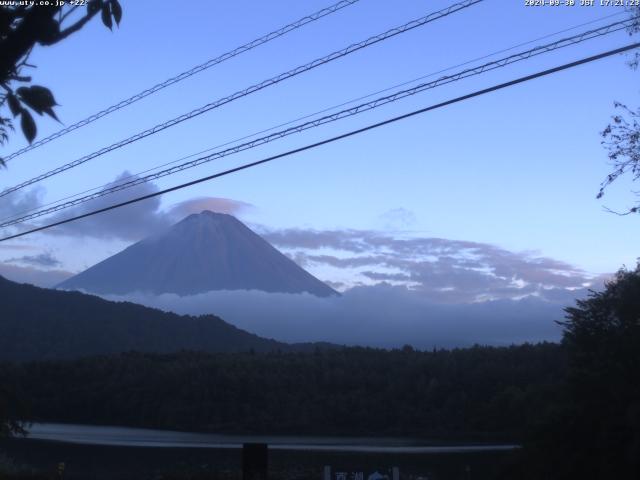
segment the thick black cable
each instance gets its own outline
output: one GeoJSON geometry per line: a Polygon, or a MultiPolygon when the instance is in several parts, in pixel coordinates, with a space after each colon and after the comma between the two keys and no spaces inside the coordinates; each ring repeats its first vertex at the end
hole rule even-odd
{"type": "Polygon", "coordinates": [[[0,242],[6,241],[38,232],[122,207],[195,185],[289,156],[328,144],[427,112],[512,86],[598,60],[640,47],[640,42],[629,45],[595,55],[519,78],[461,96],[376,123],[336,136],[282,153],[230,169],[156,192],[142,196],[59,221],[5,237],[0,238],[0,242]]]}

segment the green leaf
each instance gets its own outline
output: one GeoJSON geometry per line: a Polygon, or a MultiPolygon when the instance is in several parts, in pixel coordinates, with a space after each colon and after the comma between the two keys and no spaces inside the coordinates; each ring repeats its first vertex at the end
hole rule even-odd
{"type": "Polygon", "coordinates": [[[9,31],[11,26],[15,19],[15,12],[8,9],[0,9],[0,31],[7,32],[9,31]]]}
{"type": "Polygon", "coordinates": [[[101,7],[101,0],[90,0],[87,5],[87,10],[88,14],[92,14],[98,11],[101,7]]]}
{"type": "Polygon", "coordinates": [[[60,31],[60,27],[58,22],[53,18],[46,18],[42,19],[38,25],[35,37],[40,44],[45,45],[51,45],[57,42],[59,37],[60,31]]]}
{"type": "Polygon", "coordinates": [[[32,117],[28,110],[22,108],[21,115],[21,127],[23,132],[29,143],[32,143],[35,138],[37,131],[35,122],[32,117]]]}
{"type": "Polygon", "coordinates": [[[118,27],[122,17],[122,10],[121,6],[118,1],[119,0],[111,0],[110,2],[111,10],[114,19],[118,27]]]}
{"type": "Polygon", "coordinates": [[[43,110],[44,112],[45,113],[57,121],[61,123],[57,116],[53,110],[52,108],[47,108],[43,110]]]}
{"type": "Polygon", "coordinates": [[[22,101],[40,115],[50,109],[57,104],[50,90],[45,87],[35,85],[28,87],[21,87],[16,91],[22,101]]]}
{"type": "Polygon", "coordinates": [[[20,112],[21,108],[20,103],[16,96],[13,93],[9,93],[7,97],[9,109],[15,118],[20,112]]]}
{"type": "Polygon", "coordinates": [[[108,2],[102,5],[101,16],[103,24],[111,30],[112,28],[112,24],[111,13],[108,2]]]}

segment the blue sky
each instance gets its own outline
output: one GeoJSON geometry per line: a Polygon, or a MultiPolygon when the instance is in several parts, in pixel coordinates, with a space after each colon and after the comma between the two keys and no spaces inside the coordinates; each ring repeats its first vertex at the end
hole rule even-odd
{"type": "MultiPolygon", "coordinates": [[[[637,106],[640,83],[621,55],[432,112],[319,149],[162,197],[160,210],[200,197],[226,198],[253,206],[236,211],[244,221],[273,230],[283,229],[403,231],[402,235],[471,241],[556,259],[594,274],[613,272],[623,264],[635,265],[640,224],[635,217],[619,217],[603,211],[603,204],[622,211],[633,204],[632,186],[626,179],[613,186],[601,202],[594,198],[609,168],[599,135],[613,113],[614,100],[637,106]]],[[[619,7],[524,7],[524,1],[489,0],[471,8],[289,80],[95,160],[86,165],[43,182],[39,195],[46,202],[115,180],[124,171],[134,173],[316,111],[552,33],[621,12],[619,7]]],[[[63,123],[72,123],[177,73],[328,5],[328,1],[194,1],[178,8],[172,2],[123,1],[124,15],[120,28],[110,32],[97,20],[58,46],[37,49],[32,56],[34,82],[50,87],[61,106],[56,110],[63,123]]],[[[187,111],[360,40],[449,5],[450,1],[362,0],[355,5],[167,89],[132,106],[14,160],[0,175],[0,186],[10,186],[187,111]]],[[[314,141],[519,76],[629,43],[628,34],[618,33],[416,96],[402,102],[158,181],[159,189],[314,141]]],[[[31,255],[49,253],[60,261],[55,267],[75,272],[126,246],[133,238],[53,234],[38,234],[0,247],[0,259],[16,258],[16,246],[28,247],[31,255]]],[[[39,119],[39,138],[61,128],[54,121],[39,119]]],[[[8,154],[25,144],[19,134],[2,151],[8,154]]],[[[134,224],[138,221],[134,210],[121,214],[134,224]]],[[[316,273],[330,275],[329,270],[316,266],[316,273]]],[[[583,29],[614,21],[619,15],[583,29]]]]}

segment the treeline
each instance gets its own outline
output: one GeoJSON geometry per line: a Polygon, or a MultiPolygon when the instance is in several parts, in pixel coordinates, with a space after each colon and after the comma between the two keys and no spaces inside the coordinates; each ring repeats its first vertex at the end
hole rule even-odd
{"type": "Polygon", "coordinates": [[[106,424],[197,431],[285,434],[407,435],[411,436],[518,440],[551,404],[565,373],[566,361],[564,349],[555,344],[546,343],[497,348],[477,346],[465,349],[420,352],[409,347],[390,351],[364,348],[324,349],[309,353],[278,352],[266,353],[190,353],[164,354],[130,353],[65,361],[0,364],[0,382],[13,387],[28,408],[30,420],[96,424],[106,424]]]}

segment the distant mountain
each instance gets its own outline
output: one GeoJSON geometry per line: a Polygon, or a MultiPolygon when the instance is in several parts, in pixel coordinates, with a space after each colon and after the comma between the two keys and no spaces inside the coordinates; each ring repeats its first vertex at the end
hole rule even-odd
{"type": "MultiPolygon", "coordinates": [[[[130,351],[165,353],[192,350],[208,352],[265,351],[299,349],[290,345],[259,337],[237,328],[212,315],[198,316],[181,316],[127,302],[113,302],[78,292],[64,292],[15,283],[0,276],[0,361],[7,360],[17,361],[74,358],[90,355],[99,355],[130,351]]],[[[314,347],[299,345],[301,350],[314,347]]]]}
{"type": "Polygon", "coordinates": [[[164,232],[147,238],[59,284],[58,289],[79,289],[100,294],[124,294],[138,292],[157,294],[173,293],[183,296],[196,294],[214,290],[259,290],[268,292],[297,293],[307,292],[322,297],[337,295],[334,290],[304,270],[231,215],[206,211],[191,215],[164,232]]]}

